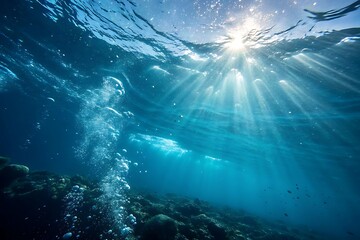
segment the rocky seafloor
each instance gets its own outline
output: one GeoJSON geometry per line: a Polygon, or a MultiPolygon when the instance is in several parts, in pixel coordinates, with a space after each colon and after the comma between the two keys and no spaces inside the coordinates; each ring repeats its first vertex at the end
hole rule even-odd
{"type": "Polygon", "coordinates": [[[279,222],[271,223],[249,215],[244,212],[224,207],[215,207],[208,203],[197,199],[193,199],[170,194],[162,195],[141,191],[131,190],[127,191],[126,216],[124,222],[131,221],[125,234],[109,212],[115,210],[108,207],[112,204],[100,201],[103,191],[98,183],[91,181],[79,176],[68,177],[46,172],[30,172],[26,166],[13,164],[8,164],[6,158],[1,158],[0,165],[0,239],[4,240],[39,239],[114,239],[177,240],[196,239],[200,240],[251,239],[288,239],[321,239],[318,235],[309,231],[293,229],[279,222]]]}

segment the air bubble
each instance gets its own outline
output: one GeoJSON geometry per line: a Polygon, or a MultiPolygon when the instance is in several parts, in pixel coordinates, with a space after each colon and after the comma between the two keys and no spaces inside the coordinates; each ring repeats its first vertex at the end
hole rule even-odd
{"type": "Polygon", "coordinates": [[[62,238],[66,240],[66,239],[70,239],[72,237],[72,233],[70,232],[66,233],[65,233],[62,238]]]}
{"type": "Polygon", "coordinates": [[[133,230],[129,227],[124,227],[121,231],[121,235],[124,236],[126,236],[132,233],[133,230]]]}

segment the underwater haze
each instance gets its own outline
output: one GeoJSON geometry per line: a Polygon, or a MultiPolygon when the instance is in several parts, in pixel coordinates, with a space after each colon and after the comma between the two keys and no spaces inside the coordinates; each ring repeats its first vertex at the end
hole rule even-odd
{"type": "MultiPolygon", "coordinates": [[[[0,9],[0,155],[11,158],[13,162],[26,165],[32,170],[45,170],[61,174],[82,175],[101,180],[104,184],[105,201],[112,201],[117,197],[124,198],[128,188],[137,188],[162,194],[171,193],[200,199],[216,205],[240,209],[267,220],[316,231],[326,239],[360,239],[360,1],[311,0],[235,0],[4,0],[0,9]]],[[[118,201],[113,208],[121,208],[123,201],[118,201]]],[[[123,216],[116,221],[123,222],[123,216]]]]}

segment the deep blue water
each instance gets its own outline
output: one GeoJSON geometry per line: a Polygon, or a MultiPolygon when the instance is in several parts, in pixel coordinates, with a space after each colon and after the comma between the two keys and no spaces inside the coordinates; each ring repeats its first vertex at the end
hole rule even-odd
{"type": "Polygon", "coordinates": [[[303,226],[340,239],[357,239],[360,235],[360,125],[360,22],[359,1],[339,3],[322,1],[292,3],[282,0],[267,10],[275,14],[263,19],[258,14],[267,7],[260,1],[246,1],[242,3],[227,1],[180,1],[176,4],[170,1],[93,1],[77,0],[19,1],[4,1],[0,10],[0,155],[7,156],[14,162],[26,164],[33,170],[46,170],[69,174],[83,174],[102,179],[114,177],[114,172],[126,178],[122,187],[137,187],[162,193],[170,192],[200,198],[214,203],[243,209],[261,217],[284,221],[290,225],[303,226]],[[254,13],[251,20],[243,19],[234,13],[238,9],[254,13]],[[241,40],[237,42],[237,36],[227,29],[241,29],[241,40]],[[267,24],[266,19],[276,22],[267,24]],[[236,17],[231,18],[231,9],[236,17]],[[284,15],[275,15],[283,11],[284,15]]]}

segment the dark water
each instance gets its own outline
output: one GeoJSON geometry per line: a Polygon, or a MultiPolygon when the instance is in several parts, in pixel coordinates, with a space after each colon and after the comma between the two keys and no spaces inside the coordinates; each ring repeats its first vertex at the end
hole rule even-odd
{"type": "MultiPolygon", "coordinates": [[[[360,50],[359,1],[325,12],[300,9],[304,16],[288,26],[253,29],[243,36],[236,49],[230,47],[235,37],[230,34],[223,34],[221,40],[214,40],[214,36],[225,29],[217,28],[208,35],[201,31],[192,39],[184,26],[177,34],[167,29],[166,24],[180,20],[176,18],[164,19],[164,25],[158,25],[166,8],[171,10],[184,7],[166,1],[152,2],[155,6],[145,1],[50,1],[5,1],[0,9],[0,155],[11,157],[13,161],[27,165],[33,170],[46,170],[69,174],[84,174],[112,182],[118,175],[127,178],[120,187],[134,186],[163,193],[170,192],[200,198],[214,203],[243,209],[259,216],[293,225],[300,225],[339,238],[355,239],[359,237],[360,201],[360,126],[360,50]],[[325,22],[328,30],[315,29],[325,22]],[[332,30],[334,18],[338,21],[332,30]],[[159,17],[152,22],[152,15],[159,17]]],[[[243,8],[251,8],[251,1],[244,3],[243,8]]],[[[195,22],[187,25],[196,29],[199,25],[195,22]]]]}

